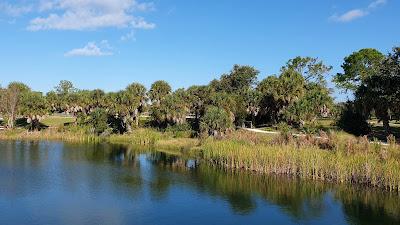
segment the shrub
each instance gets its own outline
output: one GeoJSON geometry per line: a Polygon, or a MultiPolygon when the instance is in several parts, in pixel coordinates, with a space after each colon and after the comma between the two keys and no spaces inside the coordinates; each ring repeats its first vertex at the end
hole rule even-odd
{"type": "Polygon", "coordinates": [[[89,116],[88,123],[91,127],[93,132],[94,133],[98,135],[103,133],[103,132],[109,128],[108,123],[107,124],[108,117],[107,112],[103,109],[95,109],[95,110],[91,112],[89,116]]]}
{"type": "Polygon", "coordinates": [[[232,122],[228,113],[224,109],[217,107],[213,106],[209,106],[206,111],[205,114],[201,120],[200,126],[201,132],[209,135],[218,137],[222,136],[233,127],[232,122]]]}
{"type": "Polygon", "coordinates": [[[371,132],[371,129],[365,118],[360,111],[355,105],[353,102],[347,102],[342,110],[342,112],[337,122],[337,126],[347,132],[358,136],[365,135],[371,132]]]}
{"type": "Polygon", "coordinates": [[[317,134],[319,131],[320,130],[318,126],[315,122],[310,122],[312,123],[307,123],[302,127],[302,131],[307,134],[317,134]]]}
{"type": "Polygon", "coordinates": [[[172,133],[172,136],[177,138],[181,138],[185,137],[187,138],[192,136],[193,132],[191,127],[190,124],[186,123],[182,124],[177,124],[172,126],[168,126],[165,130],[165,132],[170,133],[172,133]]]}

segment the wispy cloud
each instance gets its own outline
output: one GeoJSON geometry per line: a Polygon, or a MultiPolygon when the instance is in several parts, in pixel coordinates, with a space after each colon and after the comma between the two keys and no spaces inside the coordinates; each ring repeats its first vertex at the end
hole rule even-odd
{"type": "Polygon", "coordinates": [[[0,3],[0,14],[5,14],[12,17],[20,16],[24,14],[31,13],[36,15],[28,21],[27,29],[31,31],[48,30],[94,30],[102,28],[108,28],[112,27],[117,28],[140,29],[155,29],[155,24],[147,21],[142,17],[138,16],[138,12],[155,11],[155,4],[151,2],[138,2],[138,0],[37,0],[30,4],[20,4],[10,0],[2,0],[0,3]]]}
{"type": "Polygon", "coordinates": [[[127,41],[131,40],[135,41],[136,40],[135,38],[135,34],[133,30],[131,31],[130,32],[126,34],[121,36],[120,40],[123,41],[127,41]]]}
{"type": "Polygon", "coordinates": [[[154,9],[154,3],[140,3],[135,0],[60,0],[56,1],[46,0],[42,0],[39,5],[39,10],[43,13],[47,12],[47,15],[37,17],[31,20],[27,28],[32,31],[56,29],[57,30],[94,30],[100,28],[112,27],[123,28],[148,29],[154,29],[155,24],[146,21],[141,17],[134,16],[134,12],[141,11],[148,11],[154,9]]]}
{"type": "Polygon", "coordinates": [[[102,40],[104,41],[101,41],[99,46],[94,42],[90,42],[85,45],[84,47],[80,48],[73,49],[65,53],[64,56],[69,57],[79,56],[90,57],[109,56],[114,54],[111,52],[111,48],[112,49],[107,40],[102,40]]]}
{"type": "Polygon", "coordinates": [[[387,0],[377,0],[369,4],[368,8],[371,9],[373,9],[383,5],[387,3],[387,0]]]}
{"type": "Polygon", "coordinates": [[[133,28],[142,29],[154,29],[156,25],[154,23],[150,23],[145,20],[143,19],[145,18],[139,17],[134,19],[133,19],[131,23],[131,25],[133,28]]]}
{"type": "Polygon", "coordinates": [[[385,0],[376,0],[372,2],[365,8],[359,8],[350,10],[342,14],[335,14],[330,17],[331,20],[337,22],[344,22],[342,23],[348,22],[364,17],[368,15],[374,10],[379,7],[387,3],[387,1],[385,0]]]}
{"type": "Polygon", "coordinates": [[[17,17],[27,13],[32,12],[33,8],[31,5],[15,5],[5,2],[0,2],[0,14],[2,13],[13,17],[17,17]]]}
{"type": "Polygon", "coordinates": [[[132,8],[135,10],[142,11],[154,11],[155,9],[155,4],[152,2],[145,2],[139,3],[135,1],[132,8]]]}
{"type": "Polygon", "coordinates": [[[330,18],[333,20],[337,22],[349,22],[351,21],[365,16],[368,15],[368,12],[364,10],[360,9],[354,9],[340,15],[334,15],[330,18]]]}

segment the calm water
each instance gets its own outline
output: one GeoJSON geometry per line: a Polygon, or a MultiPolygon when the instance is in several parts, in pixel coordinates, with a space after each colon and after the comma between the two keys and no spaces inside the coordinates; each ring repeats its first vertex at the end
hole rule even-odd
{"type": "Polygon", "coordinates": [[[151,225],[164,224],[306,224],[400,224],[400,197],[396,194],[383,193],[341,186],[310,182],[302,182],[291,179],[263,176],[246,173],[235,173],[218,170],[192,160],[164,154],[159,152],[138,150],[133,147],[101,144],[97,145],[80,145],[57,142],[0,142],[0,224],[147,224],[151,225]]]}

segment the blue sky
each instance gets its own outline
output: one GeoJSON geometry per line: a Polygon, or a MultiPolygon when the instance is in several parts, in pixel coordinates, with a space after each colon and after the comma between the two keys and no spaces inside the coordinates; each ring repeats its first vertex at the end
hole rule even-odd
{"type": "MultiPolygon", "coordinates": [[[[36,90],[47,92],[63,79],[71,80],[78,88],[87,89],[101,88],[107,91],[115,91],[123,88],[132,82],[140,82],[148,87],[156,80],[162,79],[168,81],[174,88],[185,87],[195,84],[204,84],[230,70],[234,64],[253,65],[260,71],[260,80],[268,75],[278,73],[280,68],[287,60],[296,56],[307,56],[318,57],[334,67],[332,74],[342,71],[340,66],[345,56],[361,48],[372,47],[387,53],[394,45],[400,45],[400,12],[400,0],[326,0],[322,1],[308,0],[301,1],[285,0],[278,1],[256,0],[249,1],[241,0],[156,0],[152,1],[140,0],[21,0],[12,1],[1,0],[0,5],[0,84],[5,87],[10,81],[23,81],[36,90]]],[[[334,93],[338,99],[346,99],[345,95],[334,93]]]]}

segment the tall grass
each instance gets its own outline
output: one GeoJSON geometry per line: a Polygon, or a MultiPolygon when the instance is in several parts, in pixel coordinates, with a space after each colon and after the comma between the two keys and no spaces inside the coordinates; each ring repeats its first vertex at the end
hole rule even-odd
{"type": "Polygon", "coordinates": [[[164,149],[165,150],[169,149],[180,150],[188,150],[199,144],[199,140],[197,139],[182,137],[176,137],[174,133],[170,132],[161,132],[154,129],[145,128],[132,130],[134,131],[130,134],[122,134],[124,135],[115,134],[108,136],[99,136],[92,134],[91,135],[89,130],[83,127],[76,126],[67,128],[62,127],[55,129],[46,129],[46,130],[30,132],[24,129],[18,129],[8,130],[0,132],[0,140],[55,140],[79,142],[101,142],[99,141],[122,144],[145,145],[164,149]]]}
{"type": "Polygon", "coordinates": [[[321,149],[325,145],[320,145],[322,141],[305,139],[290,140],[286,143],[277,141],[259,143],[255,144],[254,141],[243,142],[230,139],[228,140],[222,140],[208,139],[203,142],[201,147],[204,159],[210,161],[211,163],[225,168],[249,170],[269,174],[283,174],[291,176],[296,176],[305,179],[320,180],[341,183],[356,183],[374,187],[378,187],[393,191],[400,191],[400,161],[399,154],[400,150],[399,146],[393,144],[387,147],[377,144],[370,144],[366,138],[352,139],[345,140],[335,139],[336,144],[330,143],[326,149],[321,149]]]}
{"type": "Polygon", "coordinates": [[[162,133],[152,129],[136,129],[130,134],[117,135],[115,134],[108,137],[107,140],[112,143],[122,143],[140,145],[154,145],[158,140],[165,139],[166,135],[162,133]]]}
{"type": "Polygon", "coordinates": [[[378,143],[371,144],[366,137],[357,138],[346,135],[321,133],[318,138],[312,135],[296,137],[289,135],[270,135],[260,134],[243,131],[233,132],[223,139],[219,140],[211,138],[203,139],[177,138],[168,132],[163,133],[153,129],[135,129],[132,134],[120,135],[113,135],[106,137],[100,137],[88,134],[84,129],[72,130],[54,130],[50,129],[39,132],[28,132],[24,130],[14,130],[0,132],[0,139],[17,140],[58,140],[80,142],[94,142],[107,141],[113,143],[118,143],[140,145],[150,145],[155,148],[165,150],[176,150],[196,155],[200,152],[203,159],[224,168],[248,170],[266,174],[282,174],[299,177],[305,179],[328,181],[339,183],[356,183],[400,192],[400,148],[393,136],[388,139],[389,146],[384,146],[378,143]]]}
{"type": "Polygon", "coordinates": [[[198,139],[188,138],[172,138],[174,139],[169,138],[167,139],[160,140],[156,142],[154,147],[164,150],[184,150],[188,151],[194,147],[199,145],[200,141],[198,139]]]}
{"type": "Polygon", "coordinates": [[[26,130],[15,129],[13,130],[9,130],[0,132],[0,140],[56,140],[72,142],[98,142],[103,141],[101,137],[95,135],[91,135],[84,132],[61,131],[54,129],[49,129],[41,131],[35,131],[31,132],[26,130]]]}

